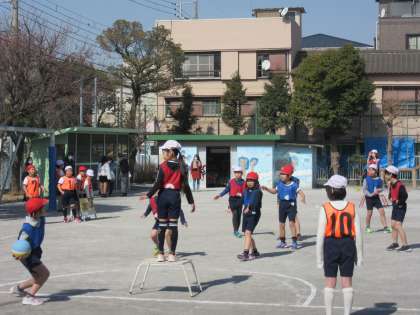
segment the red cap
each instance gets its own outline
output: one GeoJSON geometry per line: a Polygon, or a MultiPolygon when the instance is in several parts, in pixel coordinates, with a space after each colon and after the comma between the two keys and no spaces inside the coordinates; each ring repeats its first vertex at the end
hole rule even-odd
{"type": "Polygon", "coordinates": [[[25,209],[27,213],[31,215],[32,214],[40,210],[48,203],[48,199],[40,198],[30,198],[25,204],[25,209]]]}
{"type": "Polygon", "coordinates": [[[85,166],[80,166],[79,168],[79,172],[83,171],[87,171],[87,167],[85,166]]]}
{"type": "Polygon", "coordinates": [[[284,166],[280,169],[280,174],[285,174],[289,176],[293,175],[294,169],[293,165],[289,164],[284,166]]]}
{"type": "Polygon", "coordinates": [[[246,180],[255,180],[255,181],[259,179],[259,177],[257,173],[255,172],[249,172],[246,177],[246,180]]]}
{"type": "Polygon", "coordinates": [[[26,167],[26,171],[29,172],[29,170],[33,169],[36,170],[35,166],[32,164],[31,164],[26,167]]]}

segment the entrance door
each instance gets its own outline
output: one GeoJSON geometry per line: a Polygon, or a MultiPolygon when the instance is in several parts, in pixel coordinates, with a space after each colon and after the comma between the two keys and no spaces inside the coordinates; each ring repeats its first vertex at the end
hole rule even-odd
{"type": "Polygon", "coordinates": [[[226,186],[230,176],[230,147],[207,147],[206,152],[206,187],[222,187],[226,186]]]}

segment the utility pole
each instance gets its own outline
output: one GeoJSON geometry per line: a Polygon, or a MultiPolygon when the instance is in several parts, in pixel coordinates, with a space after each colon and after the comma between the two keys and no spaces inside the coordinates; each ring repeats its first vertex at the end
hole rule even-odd
{"type": "Polygon", "coordinates": [[[198,0],[193,0],[193,19],[197,19],[199,18],[198,9],[198,0]]]}
{"type": "Polygon", "coordinates": [[[83,124],[83,77],[80,81],[80,92],[79,90],[80,95],[79,112],[79,124],[82,128],[83,124]]]}
{"type": "Polygon", "coordinates": [[[11,11],[12,9],[11,16],[12,18],[11,23],[12,29],[14,33],[14,34],[18,34],[19,30],[19,11],[18,13],[19,5],[18,0],[11,0],[11,11]]]}
{"type": "Polygon", "coordinates": [[[118,113],[118,127],[120,127],[121,129],[122,123],[122,115],[124,103],[123,98],[123,79],[121,82],[120,94],[120,98],[119,107],[120,107],[118,113]]]}
{"type": "Polygon", "coordinates": [[[177,0],[176,5],[177,13],[177,17],[180,19],[184,19],[183,12],[182,13],[183,7],[183,1],[181,0],[177,0]]]}
{"type": "Polygon", "coordinates": [[[94,77],[94,89],[93,94],[94,92],[93,99],[93,114],[92,121],[93,119],[92,126],[96,128],[98,125],[98,118],[97,101],[97,77],[94,77]]]}

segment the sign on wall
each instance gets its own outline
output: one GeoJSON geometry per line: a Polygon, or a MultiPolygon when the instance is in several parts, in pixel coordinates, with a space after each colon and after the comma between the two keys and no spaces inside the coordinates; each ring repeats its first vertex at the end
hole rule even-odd
{"type": "Polygon", "coordinates": [[[237,163],[243,170],[245,178],[247,173],[253,171],[258,173],[260,179],[259,181],[261,185],[272,186],[273,172],[273,146],[237,146],[237,163]]]}
{"type": "Polygon", "coordinates": [[[292,163],[295,168],[294,176],[300,179],[300,186],[304,188],[312,188],[313,184],[313,151],[310,147],[305,147],[285,146],[280,144],[276,146],[274,156],[275,175],[274,178],[276,182],[278,179],[279,171],[281,167],[287,164],[292,163]]]}

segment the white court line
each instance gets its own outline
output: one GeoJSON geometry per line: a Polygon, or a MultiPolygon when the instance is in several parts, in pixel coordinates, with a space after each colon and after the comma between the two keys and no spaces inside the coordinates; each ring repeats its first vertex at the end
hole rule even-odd
{"type": "MultiPolygon", "coordinates": [[[[322,309],[326,306],[318,305],[309,305],[305,306],[299,305],[290,305],[278,303],[247,302],[235,301],[223,301],[209,300],[181,299],[145,298],[118,296],[85,295],[75,295],[53,294],[39,294],[38,296],[42,298],[64,297],[70,299],[87,299],[110,300],[145,302],[167,303],[186,304],[211,305],[228,305],[241,306],[270,307],[282,307],[302,309],[322,309]]],[[[398,307],[392,308],[385,308],[370,306],[363,307],[359,306],[355,306],[351,309],[358,310],[371,309],[377,311],[388,311],[392,310],[404,312],[420,312],[420,308],[402,308],[398,307]]],[[[344,308],[336,305],[334,309],[342,310],[344,308]]],[[[11,294],[7,291],[0,291],[0,294],[11,294]]]]}
{"type": "MultiPolygon", "coordinates": [[[[125,270],[126,269],[115,269],[113,270],[104,270],[94,271],[75,273],[65,274],[53,276],[50,277],[49,280],[54,279],[71,277],[78,276],[89,275],[102,273],[113,272],[117,272],[125,270]]],[[[18,284],[26,280],[27,279],[23,279],[23,280],[6,283],[1,283],[0,286],[1,287],[13,285],[18,284]]]]}
{"type": "Polygon", "coordinates": [[[237,272],[242,272],[259,275],[272,276],[289,279],[297,281],[302,283],[310,288],[310,294],[306,299],[306,300],[300,305],[304,307],[309,306],[313,299],[315,298],[317,290],[315,286],[311,283],[303,279],[296,277],[286,275],[278,273],[274,273],[258,272],[243,270],[234,270],[237,272]]]}

